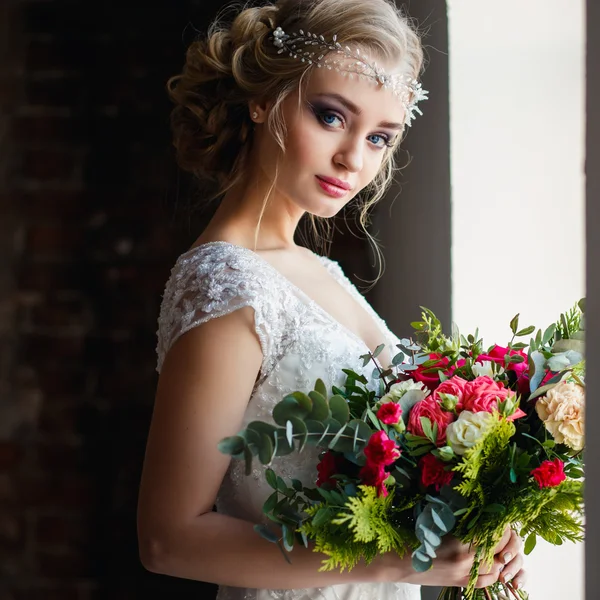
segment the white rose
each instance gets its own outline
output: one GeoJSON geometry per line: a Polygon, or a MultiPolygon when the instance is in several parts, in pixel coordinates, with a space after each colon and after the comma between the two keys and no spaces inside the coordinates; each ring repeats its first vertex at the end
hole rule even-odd
{"type": "Polygon", "coordinates": [[[484,411],[475,413],[466,410],[461,412],[457,420],[448,425],[446,432],[447,441],[456,455],[464,455],[467,450],[475,445],[476,442],[483,436],[494,420],[494,416],[490,413],[484,411]]]}
{"type": "Polygon", "coordinates": [[[494,371],[493,365],[492,361],[482,361],[482,363],[476,363],[472,365],[472,370],[476,377],[483,376],[487,376],[494,379],[495,375],[504,373],[504,367],[496,367],[496,371],[494,371]]]}
{"type": "Polygon", "coordinates": [[[422,382],[416,382],[411,380],[407,380],[393,384],[387,394],[386,394],[381,398],[380,403],[391,402],[397,402],[409,391],[414,390],[425,391],[428,396],[429,391],[422,382]]]}
{"type": "Polygon", "coordinates": [[[548,391],[545,396],[538,399],[536,405],[536,410],[540,418],[557,443],[565,444],[576,451],[582,450],[585,442],[584,429],[584,412],[585,392],[581,386],[571,382],[563,381],[548,391]]]}

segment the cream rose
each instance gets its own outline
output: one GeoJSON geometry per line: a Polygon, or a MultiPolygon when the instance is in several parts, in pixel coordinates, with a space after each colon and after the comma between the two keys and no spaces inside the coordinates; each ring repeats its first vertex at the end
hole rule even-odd
{"type": "Polygon", "coordinates": [[[401,382],[391,385],[389,392],[381,398],[380,403],[393,402],[398,402],[408,391],[415,390],[424,391],[428,396],[429,390],[420,382],[415,382],[411,380],[401,382]]]}
{"type": "Polygon", "coordinates": [[[453,451],[458,455],[464,455],[468,449],[472,447],[484,434],[493,422],[495,417],[490,413],[484,411],[475,413],[467,410],[463,410],[456,421],[448,425],[446,432],[446,438],[453,451]]]}
{"type": "Polygon", "coordinates": [[[585,440],[584,433],[584,410],[585,394],[584,390],[580,385],[570,382],[563,381],[548,391],[545,396],[538,399],[536,405],[536,411],[542,421],[557,443],[565,444],[574,450],[579,451],[583,449],[585,440]]]}

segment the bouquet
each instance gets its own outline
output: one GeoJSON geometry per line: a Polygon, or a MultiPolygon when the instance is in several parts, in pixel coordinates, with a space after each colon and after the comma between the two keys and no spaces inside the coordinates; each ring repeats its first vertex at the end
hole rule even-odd
{"type": "Polygon", "coordinates": [[[519,326],[519,314],[510,323],[512,338],[506,346],[485,347],[477,332],[464,338],[455,327],[451,336],[443,335],[441,323],[430,310],[422,308],[422,320],[411,324],[415,336],[401,340],[391,365],[384,369],[376,360],[384,346],[361,357],[365,368],[371,360],[375,365],[372,381],[350,369],[344,369],[345,384],[328,390],[320,379],[308,394],[297,391],[286,396],[272,409],[273,422],[253,421],[239,434],[220,441],[220,450],[244,461],[249,474],[254,456],[269,466],[273,457],[303,450],[308,444],[322,449],[316,465],[318,479],[309,486],[295,479],[288,482],[267,467],[266,480],[273,489],[262,510],[278,530],[256,524],[257,533],[278,545],[286,558],[296,542],[326,555],[320,570],[351,569],[362,559],[369,563],[379,554],[394,551],[401,557],[410,551],[415,571],[431,569],[443,537],[451,534],[475,550],[475,559],[467,588],[445,588],[440,600],[529,598],[526,592],[501,581],[486,589],[475,588],[481,566],[493,562],[494,549],[509,526],[524,538],[526,555],[534,549],[538,536],[555,545],[583,540],[583,474],[585,374],[584,345],[584,299],[544,330],[519,326]]]}

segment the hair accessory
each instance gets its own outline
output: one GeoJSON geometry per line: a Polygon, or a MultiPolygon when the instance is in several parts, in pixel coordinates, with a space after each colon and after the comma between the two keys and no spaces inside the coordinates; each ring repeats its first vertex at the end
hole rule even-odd
{"type": "Polygon", "coordinates": [[[362,55],[359,48],[353,51],[347,46],[342,46],[337,40],[337,35],[333,35],[332,42],[327,42],[323,36],[301,30],[289,34],[285,33],[281,27],[276,27],[271,38],[274,46],[278,48],[278,55],[288,51],[289,56],[311,65],[337,71],[352,78],[355,74],[359,77],[372,81],[393,92],[401,101],[406,111],[406,124],[410,126],[415,117],[415,113],[423,114],[416,104],[420,101],[428,98],[428,91],[422,89],[421,83],[406,74],[387,74],[383,68],[378,66],[376,62],[369,62],[366,57],[362,55]]]}

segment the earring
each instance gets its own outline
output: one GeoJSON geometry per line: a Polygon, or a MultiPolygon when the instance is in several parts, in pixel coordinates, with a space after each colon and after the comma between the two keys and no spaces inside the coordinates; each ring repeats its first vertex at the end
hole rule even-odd
{"type": "Polygon", "coordinates": [[[257,119],[259,115],[258,116],[258,112],[254,111],[252,115],[252,119],[256,120],[257,119]]]}

